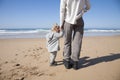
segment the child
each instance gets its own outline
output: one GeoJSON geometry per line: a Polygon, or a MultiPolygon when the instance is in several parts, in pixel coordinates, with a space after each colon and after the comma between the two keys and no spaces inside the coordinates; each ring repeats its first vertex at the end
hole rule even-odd
{"type": "Polygon", "coordinates": [[[50,51],[50,66],[54,66],[57,65],[55,61],[56,55],[57,55],[57,51],[61,50],[60,49],[59,44],[59,38],[63,36],[63,32],[61,28],[60,30],[60,27],[56,24],[55,24],[52,29],[46,36],[47,42],[47,48],[49,53],[50,51]]]}

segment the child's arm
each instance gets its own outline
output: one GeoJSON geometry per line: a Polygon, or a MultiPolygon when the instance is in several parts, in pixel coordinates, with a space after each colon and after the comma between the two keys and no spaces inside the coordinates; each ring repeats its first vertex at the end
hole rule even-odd
{"type": "Polygon", "coordinates": [[[58,38],[61,38],[63,35],[63,30],[60,30],[60,33],[55,33],[54,36],[58,38]]]}
{"type": "Polygon", "coordinates": [[[52,39],[53,38],[53,34],[54,33],[50,32],[46,35],[46,40],[48,41],[52,39]]]}

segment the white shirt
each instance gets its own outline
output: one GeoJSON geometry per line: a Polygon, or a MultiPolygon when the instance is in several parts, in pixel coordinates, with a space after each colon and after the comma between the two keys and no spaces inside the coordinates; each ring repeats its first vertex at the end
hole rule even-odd
{"type": "Polygon", "coordinates": [[[50,31],[52,32],[50,32],[46,35],[46,39],[47,41],[46,46],[48,50],[48,52],[50,52],[59,51],[60,49],[59,44],[59,40],[63,35],[63,31],[60,31],[60,33],[54,32],[50,31]]]}
{"type": "Polygon", "coordinates": [[[84,13],[85,12],[90,9],[90,5],[89,0],[61,0],[60,7],[60,25],[61,27],[64,21],[65,21],[71,24],[75,24],[77,19],[81,18],[84,13]]]}

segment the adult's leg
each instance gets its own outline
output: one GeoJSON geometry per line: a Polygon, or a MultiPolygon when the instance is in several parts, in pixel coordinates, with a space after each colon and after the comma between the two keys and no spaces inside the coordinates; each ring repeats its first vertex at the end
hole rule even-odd
{"type": "Polygon", "coordinates": [[[63,54],[64,52],[63,57],[64,55],[64,60],[69,61],[71,54],[71,46],[72,32],[72,25],[66,22],[65,21],[64,28],[64,50],[63,54]]]}
{"type": "Polygon", "coordinates": [[[75,26],[74,24],[73,30],[74,28],[73,40],[72,49],[72,53],[71,57],[73,61],[79,61],[80,51],[81,51],[82,41],[84,29],[84,22],[82,18],[81,17],[78,21],[78,22],[75,26]]]}

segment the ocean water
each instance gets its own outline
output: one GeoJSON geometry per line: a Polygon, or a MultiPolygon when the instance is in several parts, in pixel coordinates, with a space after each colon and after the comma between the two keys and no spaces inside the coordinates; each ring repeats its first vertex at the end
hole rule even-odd
{"type": "MultiPolygon", "coordinates": [[[[0,39],[13,38],[45,38],[46,35],[49,31],[50,33],[50,28],[27,28],[21,29],[23,28],[19,29],[0,29],[0,39]]],[[[109,36],[120,35],[120,29],[111,29],[113,28],[109,29],[104,29],[90,28],[89,29],[87,28],[85,29],[84,30],[84,36],[109,36]]]]}

